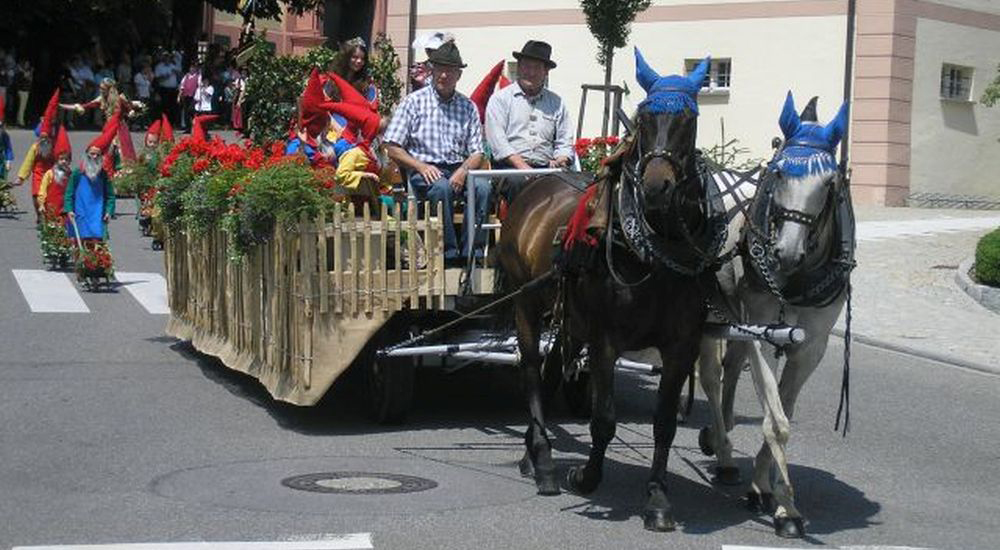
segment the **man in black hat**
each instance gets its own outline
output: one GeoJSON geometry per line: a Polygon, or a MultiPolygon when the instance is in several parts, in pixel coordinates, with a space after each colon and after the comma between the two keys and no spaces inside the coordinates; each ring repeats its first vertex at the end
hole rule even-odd
{"type": "Polygon", "coordinates": [[[529,40],[519,52],[512,52],[517,61],[517,82],[499,91],[491,97],[486,110],[485,130],[496,168],[515,168],[520,169],[565,167],[570,164],[572,156],[572,123],[567,108],[560,97],[545,87],[549,71],[557,66],[551,59],[551,46],[546,42],[529,40]]]}
{"type": "MultiPolygon", "coordinates": [[[[432,84],[408,95],[397,108],[383,138],[390,158],[406,172],[410,194],[420,201],[429,200],[439,207],[444,226],[445,259],[455,262],[468,254],[471,243],[466,243],[463,232],[461,255],[452,217],[452,202],[463,197],[465,180],[469,170],[478,166],[482,158],[482,130],[477,109],[469,98],[455,90],[465,66],[453,41],[449,41],[429,53],[432,84]]],[[[476,185],[476,221],[482,223],[488,210],[491,186],[489,182],[479,181],[476,185]]],[[[475,237],[475,253],[481,257],[486,233],[480,230],[475,237]]],[[[464,223],[472,223],[470,212],[466,209],[464,223]]]]}

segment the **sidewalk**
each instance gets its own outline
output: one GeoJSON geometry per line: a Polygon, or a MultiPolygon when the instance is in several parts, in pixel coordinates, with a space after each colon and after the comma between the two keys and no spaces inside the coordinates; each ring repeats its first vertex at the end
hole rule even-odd
{"type": "MultiPolygon", "coordinates": [[[[899,208],[858,207],[858,266],[852,275],[853,291],[853,333],[858,341],[974,368],[1000,373],[1000,316],[982,307],[957,286],[954,279],[958,264],[973,255],[978,238],[993,228],[1000,227],[1000,211],[946,210],[899,208]]],[[[845,329],[843,315],[837,326],[839,334],[845,329]]]]}

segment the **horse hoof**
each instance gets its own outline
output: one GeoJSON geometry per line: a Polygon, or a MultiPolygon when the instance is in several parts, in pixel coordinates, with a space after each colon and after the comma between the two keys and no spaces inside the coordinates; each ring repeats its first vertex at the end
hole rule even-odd
{"type": "Polygon", "coordinates": [[[698,442],[700,448],[703,454],[707,456],[715,456],[715,450],[713,444],[713,437],[710,428],[706,426],[699,431],[698,442]]]}
{"type": "Polygon", "coordinates": [[[518,465],[520,473],[522,477],[534,477],[535,471],[534,466],[531,461],[529,457],[525,456],[520,460],[518,465]]]}
{"type": "Polygon", "coordinates": [[[803,538],[805,534],[804,524],[801,517],[796,517],[792,518],[786,517],[776,517],[774,521],[775,532],[777,536],[790,539],[795,538],[803,538]]]}
{"type": "Polygon", "coordinates": [[[599,479],[592,481],[588,481],[584,467],[579,466],[575,466],[568,469],[565,479],[566,487],[572,492],[579,495],[586,495],[591,493],[596,489],[599,484],[599,479]]]}
{"type": "Polygon", "coordinates": [[[676,526],[673,518],[670,513],[665,510],[645,510],[643,515],[644,529],[657,532],[669,532],[675,530],[676,526]]]}
{"type": "Polygon", "coordinates": [[[713,480],[716,483],[729,486],[741,485],[741,477],[739,469],[733,466],[725,467],[716,467],[713,480]]]}
{"type": "Polygon", "coordinates": [[[539,475],[535,477],[536,486],[538,495],[545,496],[554,496],[559,495],[561,491],[559,486],[553,473],[550,473],[546,475],[539,475]]]}
{"type": "Polygon", "coordinates": [[[772,514],[774,510],[774,506],[773,495],[770,493],[763,493],[759,494],[753,491],[747,492],[747,506],[750,511],[760,515],[765,515],[772,514]]]}

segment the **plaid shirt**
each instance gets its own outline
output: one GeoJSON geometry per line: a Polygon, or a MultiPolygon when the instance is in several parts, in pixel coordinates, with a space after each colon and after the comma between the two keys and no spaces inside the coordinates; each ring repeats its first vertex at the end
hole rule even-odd
{"type": "Polygon", "coordinates": [[[384,135],[383,141],[399,145],[417,160],[432,164],[459,164],[473,154],[483,152],[482,131],[477,109],[467,97],[456,91],[450,100],[442,101],[431,84],[405,97],[397,109],[384,135]]]}

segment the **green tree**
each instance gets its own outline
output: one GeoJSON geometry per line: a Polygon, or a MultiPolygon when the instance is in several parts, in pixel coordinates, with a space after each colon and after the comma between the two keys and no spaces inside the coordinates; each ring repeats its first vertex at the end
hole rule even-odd
{"type": "Polygon", "coordinates": [[[998,73],[994,78],[994,79],[985,89],[980,99],[981,103],[987,106],[994,107],[1000,100],[1000,66],[998,66],[998,73]]]}
{"type": "Polygon", "coordinates": [[[631,25],[637,14],[647,9],[651,5],[651,0],[581,0],[580,4],[585,14],[588,28],[599,43],[597,60],[605,69],[604,84],[605,88],[604,109],[602,123],[602,135],[607,135],[610,112],[610,88],[614,50],[625,46],[629,35],[631,25]]]}

